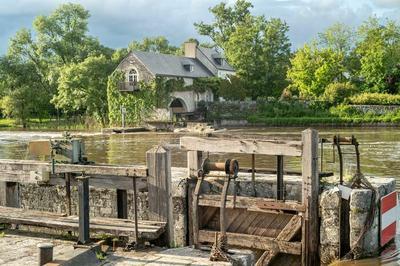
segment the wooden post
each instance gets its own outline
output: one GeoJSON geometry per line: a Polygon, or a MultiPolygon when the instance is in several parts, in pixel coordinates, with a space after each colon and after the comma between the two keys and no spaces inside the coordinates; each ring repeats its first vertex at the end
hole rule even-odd
{"type": "Polygon", "coordinates": [[[319,244],[319,225],[318,208],[319,186],[318,163],[318,132],[312,129],[308,129],[302,132],[303,151],[302,154],[302,175],[303,179],[302,190],[302,202],[305,206],[306,210],[303,216],[302,233],[302,265],[318,265],[320,264],[318,248],[319,244]]]}
{"type": "Polygon", "coordinates": [[[127,204],[127,190],[125,190],[117,189],[117,217],[120,219],[126,219],[128,218],[127,211],[128,211],[127,204]]]}
{"type": "Polygon", "coordinates": [[[188,215],[187,213],[188,220],[188,241],[191,246],[195,244],[194,236],[193,232],[194,230],[193,225],[194,227],[193,220],[193,215],[195,215],[193,211],[194,198],[194,194],[197,182],[197,172],[200,168],[202,163],[202,151],[187,151],[187,157],[188,175],[190,178],[188,181],[188,194],[187,192],[188,200],[188,215]]]}
{"type": "Polygon", "coordinates": [[[158,146],[146,152],[146,158],[148,170],[147,187],[148,185],[149,218],[152,220],[167,222],[167,228],[166,233],[167,237],[167,241],[170,246],[173,246],[174,235],[173,225],[174,227],[173,214],[172,189],[171,170],[171,155],[170,151],[161,146],[158,146]]]}
{"type": "Polygon", "coordinates": [[[19,184],[15,182],[0,182],[0,205],[8,207],[13,207],[18,208],[20,207],[19,196],[19,184]]]}

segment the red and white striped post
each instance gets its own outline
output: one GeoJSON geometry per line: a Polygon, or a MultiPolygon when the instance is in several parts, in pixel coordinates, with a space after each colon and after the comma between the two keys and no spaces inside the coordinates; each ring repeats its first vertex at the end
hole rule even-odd
{"type": "Polygon", "coordinates": [[[380,212],[380,245],[383,246],[393,239],[394,239],[396,235],[396,231],[397,223],[400,218],[400,208],[398,203],[398,199],[397,192],[395,191],[382,197],[380,201],[381,205],[380,212]]]}

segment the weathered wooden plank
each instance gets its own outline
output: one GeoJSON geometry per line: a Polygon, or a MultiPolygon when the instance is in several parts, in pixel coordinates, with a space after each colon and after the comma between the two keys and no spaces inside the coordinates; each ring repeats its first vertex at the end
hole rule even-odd
{"type": "Polygon", "coordinates": [[[258,140],[254,139],[250,140],[230,139],[209,138],[189,137],[182,137],[180,140],[181,149],[196,151],[219,152],[232,153],[262,154],[269,155],[300,156],[302,155],[302,142],[298,141],[274,140],[258,140]]]}
{"type": "Polygon", "coordinates": [[[171,183],[172,185],[171,174],[171,154],[169,150],[165,149],[161,146],[157,146],[146,152],[146,159],[148,170],[147,184],[148,188],[149,218],[152,220],[162,221],[167,222],[167,230],[166,235],[168,244],[173,245],[174,234],[173,225],[173,213],[172,192],[171,183]]]}
{"type": "MultiPolygon", "coordinates": [[[[278,235],[275,239],[282,241],[291,241],[300,230],[302,221],[301,217],[297,215],[294,215],[284,228],[278,235]]],[[[275,248],[270,250],[265,251],[262,255],[258,260],[256,264],[256,266],[266,266],[270,264],[275,256],[279,254],[279,250],[275,248]]]]}
{"type": "Polygon", "coordinates": [[[302,186],[302,202],[306,207],[306,211],[303,218],[302,235],[302,265],[315,265],[319,264],[319,251],[318,253],[319,237],[318,200],[319,191],[318,162],[318,133],[316,130],[308,129],[302,132],[303,151],[302,162],[303,185],[302,186]]]}
{"type": "MultiPolygon", "coordinates": [[[[302,204],[295,201],[277,201],[273,199],[262,198],[250,197],[236,196],[236,203],[233,207],[233,196],[227,196],[226,208],[236,208],[247,209],[251,210],[255,207],[262,209],[279,210],[293,211],[304,212],[306,207],[302,204]]],[[[201,195],[199,198],[199,206],[220,207],[220,195],[201,195]]]]}
{"type": "MultiPolygon", "coordinates": [[[[16,208],[0,207],[0,222],[3,223],[17,224],[42,227],[65,230],[78,232],[78,216],[69,216],[65,217],[60,214],[29,210],[16,208]]],[[[90,223],[90,232],[94,234],[108,234],[112,235],[134,237],[135,233],[134,222],[126,219],[106,218],[91,218],[90,223]]],[[[150,240],[158,239],[165,229],[165,222],[147,221],[138,221],[139,233],[140,237],[150,240]]]]}
{"type": "Polygon", "coordinates": [[[291,241],[298,232],[300,231],[302,223],[302,219],[301,216],[295,215],[294,215],[287,225],[284,228],[279,234],[277,237],[278,240],[289,241],[291,241]]]}
{"type": "MultiPolygon", "coordinates": [[[[147,167],[142,165],[131,165],[121,166],[100,164],[88,165],[69,164],[65,164],[57,163],[55,166],[55,173],[81,173],[83,172],[87,175],[95,175],[118,176],[130,176],[147,177],[147,167]]],[[[0,159],[0,172],[15,171],[22,171],[26,172],[35,171],[39,172],[43,171],[50,172],[51,170],[51,164],[48,162],[37,161],[27,160],[18,160],[0,159]]]]}
{"type": "Polygon", "coordinates": [[[267,251],[266,251],[263,253],[256,263],[255,266],[265,266],[270,265],[271,262],[275,256],[279,254],[279,250],[275,248],[272,249],[267,251]]]}
{"type": "MultiPolygon", "coordinates": [[[[147,189],[146,179],[147,171],[145,166],[116,166],[93,165],[56,164],[56,171],[60,175],[52,175],[48,183],[51,185],[65,185],[65,181],[64,177],[61,173],[67,170],[71,170],[71,172],[78,173],[83,171],[76,171],[86,169],[85,174],[90,175],[90,186],[102,188],[115,189],[132,189],[132,173],[136,172],[140,174],[137,180],[138,189],[140,190],[147,189]],[[96,166],[99,169],[95,170],[96,166]]],[[[39,176],[41,172],[50,172],[50,163],[46,162],[23,160],[0,160],[0,181],[23,183],[37,183],[39,180],[32,173],[37,173],[39,176]]],[[[70,184],[73,186],[77,186],[77,181],[72,177],[70,184]]]]}
{"type": "Polygon", "coordinates": [[[197,200],[194,199],[194,195],[197,182],[198,174],[198,170],[200,169],[202,162],[202,151],[187,151],[187,173],[190,178],[188,181],[188,215],[189,219],[188,226],[189,235],[188,240],[190,246],[195,244],[194,234],[194,230],[196,230],[195,226],[193,222],[193,215],[196,215],[193,210],[195,209],[193,207],[195,203],[197,206],[197,200]]]}
{"type": "MultiPolygon", "coordinates": [[[[279,250],[280,252],[285,253],[297,255],[301,254],[301,242],[292,242],[282,241],[276,240],[272,238],[254,235],[241,234],[235,233],[227,232],[228,245],[256,249],[266,250],[270,250],[275,248],[279,250]]],[[[215,231],[205,230],[199,230],[199,241],[206,243],[213,243],[215,239],[215,231]]]]}

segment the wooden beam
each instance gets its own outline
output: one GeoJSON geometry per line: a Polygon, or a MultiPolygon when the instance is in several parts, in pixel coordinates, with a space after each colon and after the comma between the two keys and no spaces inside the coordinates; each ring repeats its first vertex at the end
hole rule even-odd
{"type": "Polygon", "coordinates": [[[251,140],[229,139],[210,138],[188,137],[182,137],[180,140],[180,147],[183,149],[194,151],[220,152],[229,153],[237,153],[258,154],[273,155],[296,156],[302,156],[302,142],[298,141],[274,140],[257,140],[255,139],[251,140]]]}
{"type": "MultiPolygon", "coordinates": [[[[232,246],[236,246],[248,248],[265,250],[278,249],[280,252],[290,254],[297,255],[301,254],[301,242],[292,242],[282,241],[276,240],[272,238],[255,235],[251,235],[235,233],[227,232],[228,245],[232,246]]],[[[215,231],[205,230],[199,230],[199,241],[206,243],[213,243],[215,239],[215,231]]]]}
{"type": "MultiPolygon", "coordinates": [[[[142,165],[131,165],[121,166],[100,164],[88,165],[68,164],[56,163],[55,168],[55,173],[80,173],[84,172],[86,175],[94,175],[117,176],[130,176],[147,177],[147,168],[142,165]]],[[[0,159],[0,173],[5,172],[5,173],[10,172],[20,173],[33,171],[42,172],[51,172],[51,164],[47,162],[28,160],[16,160],[0,159]]],[[[27,181],[30,181],[28,177],[27,181]]]]}
{"type": "MultiPolygon", "coordinates": [[[[40,211],[36,211],[16,208],[0,207],[0,223],[17,224],[50,228],[69,231],[78,231],[78,216],[68,216],[66,217],[61,214],[40,211]]],[[[90,220],[90,232],[96,234],[107,234],[115,236],[120,236],[135,237],[135,229],[133,220],[100,217],[94,218],[93,216],[90,220]]],[[[139,233],[140,237],[150,240],[154,240],[160,237],[160,236],[165,230],[166,225],[164,222],[150,221],[138,221],[139,229],[139,233]]]]}
{"type": "Polygon", "coordinates": [[[194,216],[198,217],[196,212],[197,210],[193,207],[195,203],[197,207],[197,201],[194,196],[196,189],[197,182],[198,176],[198,171],[200,168],[203,160],[202,155],[203,155],[201,151],[187,151],[187,171],[189,179],[188,180],[188,218],[189,216],[188,223],[188,245],[194,245],[197,241],[197,235],[195,236],[196,227],[196,223],[193,223],[194,216]]]}
{"type": "Polygon", "coordinates": [[[318,249],[319,243],[319,234],[318,201],[319,191],[318,160],[318,132],[312,129],[308,129],[302,132],[303,151],[302,162],[303,183],[302,188],[302,203],[305,205],[306,209],[303,220],[302,233],[302,265],[319,265],[320,262],[318,249]]]}
{"type": "MultiPolygon", "coordinates": [[[[147,188],[146,180],[147,172],[147,168],[144,166],[123,166],[101,165],[86,165],[64,164],[56,164],[56,172],[60,174],[52,175],[48,183],[50,185],[65,185],[64,173],[80,173],[84,170],[85,174],[90,174],[90,185],[94,187],[113,189],[132,189],[132,176],[137,173],[138,190],[142,190],[147,188]]],[[[38,183],[41,179],[38,177],[43,173],[50,172],[51,165],[47,162],[23,160],[0,160],[0,181],[23,183],[38,183]]],[[[77,186],[77,181],[72,177],[70,182],[72,186],[77,186]]]]}
{"type": "MultiPolygon", "coordinates": [[[[290,211],[304,212],[305,210],[304,205],[295,201],[277,201],[273,199],[261,198],[250,197],[236,196],[236,203],[233,207],[233,196],[227,196],[226,208],[233,208],[250,209],[248,210],[254,209],[254,207],[261,209],[279,210],[290,211]]],[[[201,195],[199,199],[199,206],[220,207],[220,203],[221,195],[201,195]]]]}
{"type": "MultiPolygon", "coordinates": [[[[302,220],[300,216],[296,215],[295,214],[289,222],[279,234],[276,239],[282,241],[290,241],[297,235],[301,228],[302,220]]],[[[265,266],[270,264],[274,258],[276,256],[280,253],[278,249],[275,248],[270,250],[265,251],[262,255],[258,260],[256,264],[256,266],[265,266]]]]}

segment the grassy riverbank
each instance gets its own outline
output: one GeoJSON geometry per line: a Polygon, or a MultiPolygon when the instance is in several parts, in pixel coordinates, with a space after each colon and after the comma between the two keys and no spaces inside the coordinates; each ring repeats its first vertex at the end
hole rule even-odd
{"type": "MultiPolygon", "coordinates": [[[[102,128],[97,125],[91,125],[78,121],[63,119],[30,119],[27,123],[26,129],[35,130],[57,130],[55,131],[62,130],[82,131],[91,130],[99,130],[102,128]]],[[[23,129],[22,125],[18,124],[15,119],[8,119],[2,118],[4,119],[0,119],[0,129],[23,129]]]]}

